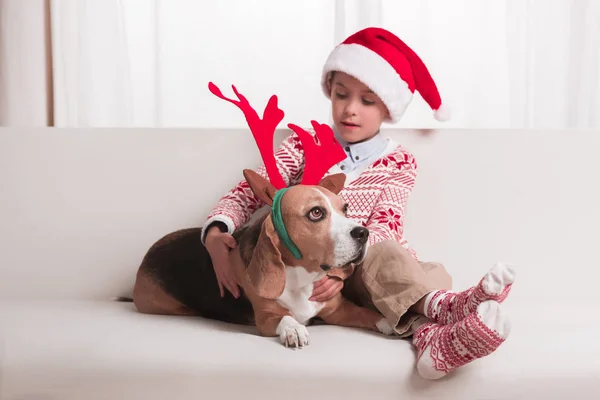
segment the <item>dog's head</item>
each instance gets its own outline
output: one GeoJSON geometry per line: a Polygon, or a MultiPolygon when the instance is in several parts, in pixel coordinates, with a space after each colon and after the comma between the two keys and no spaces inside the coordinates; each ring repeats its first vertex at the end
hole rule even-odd
{"type": "Polygon", "coordinates": [[[279,219],[274,210],[263,221],[257,244],[247,270],[247,276],[249,281],[260,296],[273,299],[280,296],[285,286],[285,266],[302,266],[309,272],[319,272],[346,267],[353,263],[357,264],[363,261],[366,255],[369,231],[347,217],[347,206],[338,194],[343,187],[345,174],[337,174],[326,177],[317,185],[300,185],[289,188],[277,200],[276,191],[270,183],[261,176],[250,170],[245,170],[244,175],[254,193],[266,203],[272,206],[278,201],[279,219]]]}

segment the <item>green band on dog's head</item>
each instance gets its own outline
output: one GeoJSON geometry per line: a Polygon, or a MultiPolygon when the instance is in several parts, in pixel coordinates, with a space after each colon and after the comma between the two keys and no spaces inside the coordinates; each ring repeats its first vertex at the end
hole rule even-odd
{"type": "Polygon", "coordinates": [[[272,209],[272,217],[274,226],[280,238],[288,249],[296,259],[301,259],[302,256],[301,253],[290,237],[285,227],[281,211],[281,204],[282,198],[285,193],[289,188],[284,188],[277,191],[274,196],[273,200],[272,209]]]}

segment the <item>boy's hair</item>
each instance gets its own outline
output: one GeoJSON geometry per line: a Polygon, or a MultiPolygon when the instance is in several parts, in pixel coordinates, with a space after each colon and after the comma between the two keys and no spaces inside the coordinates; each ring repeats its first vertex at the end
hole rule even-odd
{"type": "Polygon", "coordinates": [[[327,80],[327,85],[329,93],[331,93],[333,81],[335,74],[335,73],[339,71],[334,70],[329,72],[327,80]]]}

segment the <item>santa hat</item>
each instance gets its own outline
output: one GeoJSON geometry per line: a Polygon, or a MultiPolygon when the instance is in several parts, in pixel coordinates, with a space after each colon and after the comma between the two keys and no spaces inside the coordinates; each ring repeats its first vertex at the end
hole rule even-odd
{"type": "Polygon", "coordinates": [[[428,70],[423,62],[413,50],[392,33],[382,28],[370,27],[353,34],[336,47],[330,54],[323,68],[321,80],[321,85],[326,97],[330,97],[329,80],[332,71],[341,71],[356,78],[368,87],[379,96],[390,112],[390,122],[398,122],[412,100],[414,91],[417,90],[434,111],[434,117],[440,121],[447,121],[450,117],[449,109],[443,105],[437,88],[428,70]]]}

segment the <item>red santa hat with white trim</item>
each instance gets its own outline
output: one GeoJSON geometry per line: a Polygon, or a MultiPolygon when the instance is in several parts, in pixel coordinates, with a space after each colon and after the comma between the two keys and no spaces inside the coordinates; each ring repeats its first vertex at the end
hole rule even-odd
{"type": "Polygon", "coordinates": [[[321,85],[326,97],[330,97],[329,79],[332,71],[341,71],[356,78],[368,87],[379,96],[388,109],[390,114],[389,122],[395,122],[399,121],[412,99],[416,89],[434,111],[434,117],[439,121],[445,121],[450,119],[450,110],[443,105],[435,83],[424,63],[414,51],[394,34],[384,29],[375,27],[369,27],[354,33],[333,49],[324,65],[321,80],[321,85]]]}

